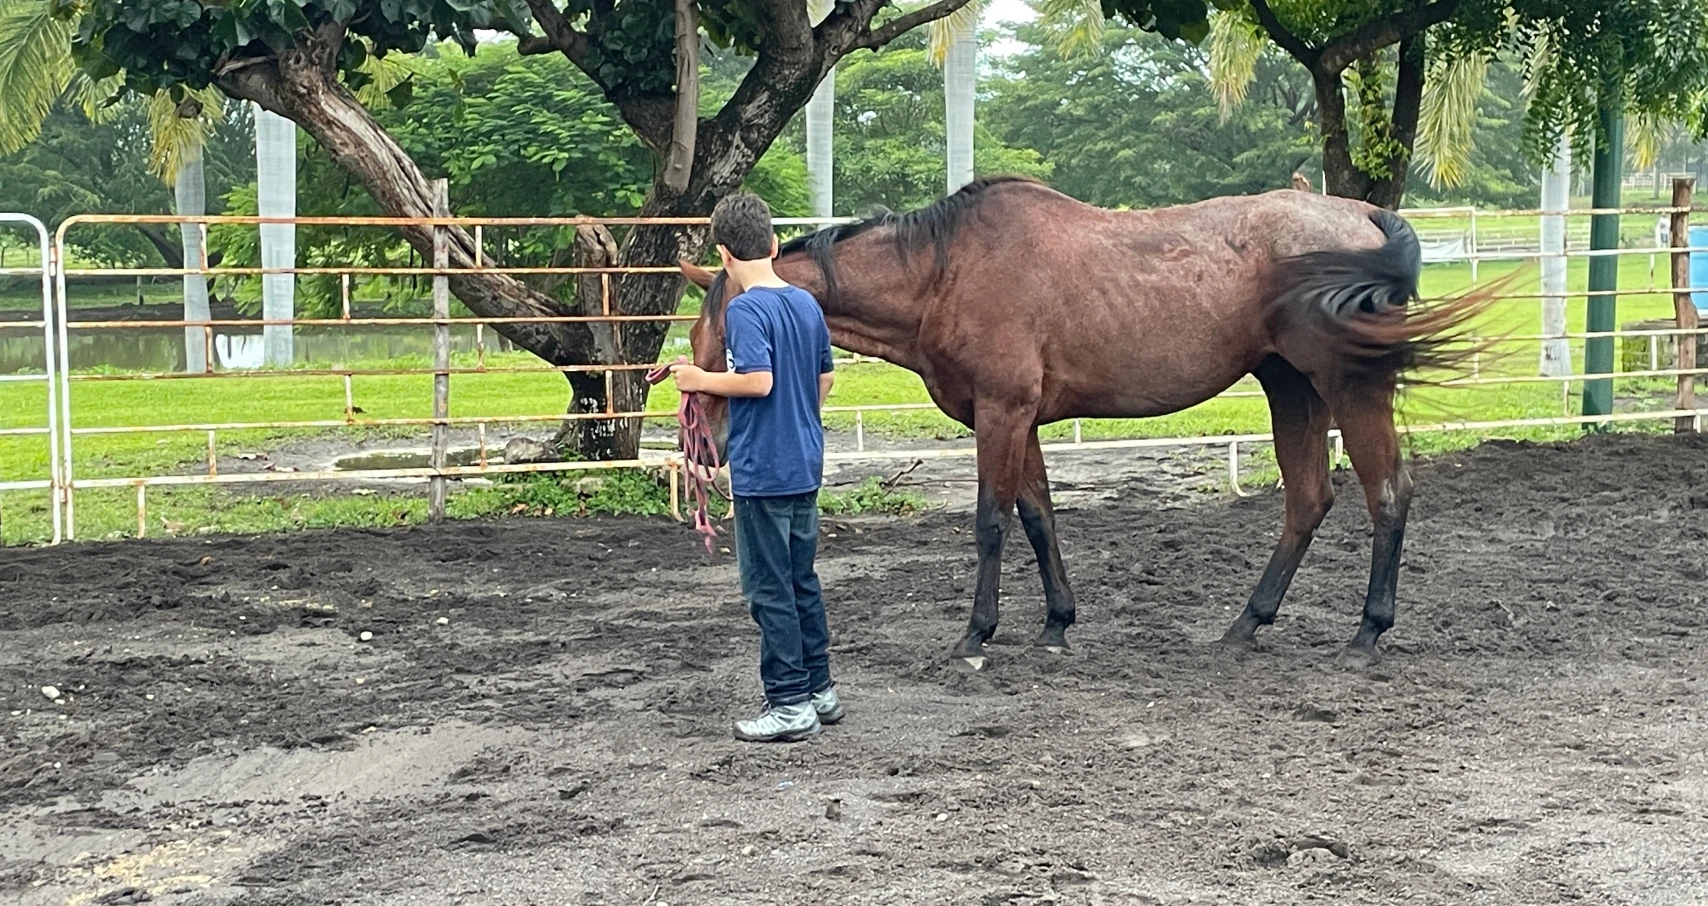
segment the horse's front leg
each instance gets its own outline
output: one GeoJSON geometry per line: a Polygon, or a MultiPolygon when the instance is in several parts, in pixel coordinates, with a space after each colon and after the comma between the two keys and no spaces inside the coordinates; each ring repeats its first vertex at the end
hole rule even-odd
{"type": "Polygon", "coordinates": [[[984,644],[993,636],[998,624],[998,605],[1002,549],[1012,526],[1015,505],[1024,469],[1027,440],[1031,426],[1030,411],[1018,413],[1015,406],[986,404],[982,400],[974,410],[977,451],[978,492],[975,528],[978,562],[973,607],[966,635],[952,650],[951,656],[963,659],[976,670],[983,667],[985,659],[984,644]]]}

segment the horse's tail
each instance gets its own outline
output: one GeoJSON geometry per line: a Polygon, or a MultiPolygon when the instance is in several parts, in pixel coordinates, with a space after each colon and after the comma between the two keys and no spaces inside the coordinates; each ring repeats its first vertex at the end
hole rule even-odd
{"type": "Polygon", "coordinates": [[[1417,383],[1415,372],[1428,369],[1459,373],[1472,356],[1489,343],[1468,343],[1467,324],[1495,299],[1499,286],[1432,303],[1423,303],[1417,296],[1422,263],[1420,246],[1416,233],[1406,220],[1388,210],[1376,210],[1368,216],[1388,238],[1381,247],[1314,251],[1279,260],[1276,266],[1276,290],[1265,313],[1273,336],[1287,338],[1286,345],[1309,350],[1312,358],[1336,368],[1342,380],[1365,381],[1393,380],[1407,372],[1408,382],[1417,383]]]}

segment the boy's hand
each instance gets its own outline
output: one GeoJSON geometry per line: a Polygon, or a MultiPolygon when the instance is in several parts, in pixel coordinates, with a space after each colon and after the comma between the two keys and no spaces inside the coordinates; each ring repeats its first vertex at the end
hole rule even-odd
{"type": "Polygon", "coordinates": [[[684,356],[679,356],[678,360],[670,366],[670,371],[675,381],[679,392],[700,392],[705,390],[705,371],[692,363],[684,356]]]}

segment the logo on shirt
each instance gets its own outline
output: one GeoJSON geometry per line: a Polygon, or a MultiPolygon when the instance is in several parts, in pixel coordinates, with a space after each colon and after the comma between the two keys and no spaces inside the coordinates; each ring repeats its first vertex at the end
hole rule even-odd
{"type": "Polygon", "coordinates": [[[733,373],[735,369],[734,364],[733,352],[726,348],[725,358],[726,362],[726,370],[733,373]]]}

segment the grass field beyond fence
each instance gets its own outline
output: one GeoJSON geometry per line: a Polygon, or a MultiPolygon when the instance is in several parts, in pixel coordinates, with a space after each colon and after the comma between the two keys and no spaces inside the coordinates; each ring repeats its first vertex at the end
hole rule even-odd
{"type": "MultiPolygon", "coordinates": [[[[73,382],[71,397],[76,428],[173,424],[343,419],[345,400],[341,377],[288,375],[270,377],[73,382]]],[[[406,524],[425,518],[421,495],[306,495],[286,482],[260,489],[156,488],[149,490],[150,532],[267,531],[316,526],[406,524]]],[[[1559,383],[1525,383],[1484,387],[1413,389],[1402,398],[1402,419],[1412,424],[1549,417],[1576,412],[1581,384],[1571,384],[1569,397],[1559,383]]],[[[78,436],[74,447],[78,479],[198,472],[205,467],[205,432],[78,436]]],[[[451,415],[489,418],[556,415],[567,403],[567,383],[553,372],[456,375],[451,382],[451,415]]],[[[1084,420],[1086,439],[1263,433],[1268,430],[1267,409],[1261,398],[1219,398],[1170,416],[1141,420],[1084,420]]],[[[917,376],[885,363],[858,363],[842,368],[830,405],[847,406],[929,402],[917,376]]],[[[426,428],[355,427],[312,431],[292,430],[223,431],[217,436],[221,455],[260,454],[312,438],[425,443],[426,428]]],[[[430,375],[384,375],[353,378],[354,399],[364,419],[427,418],[431,409],[430,375]]],[[[1620,286],[1633,289],[1661,287],[1660,291],[1618,299],[1620,323],[1673,316],[1664,256],[1652,278],[1649,255],[1631,255],[1621,260],[1620,286]]],[[[135,533],[134,491],[86,490],[77,493],[79,538],[99,538],[135,533]]],[[[451,513],[465,517],[564,510],[527,503],[526,481],[454,488],[451,513]]],[[[922,444],[967,433],[934,409],[864,415],[867,433],[922,444]]],[[[0,493],[5,543],[40,541],[48,536],[47,492],[0,493]]],[[[47,477],[48,448],[45,437],[0,437],[0,481],[47,477]]],[[[37,383],[0,383],[0,429],[45,424],[46,388],[37,383]]],[[[1541,326],[1537,300],[1502,302],[1476,326],[1483,336],[1539,333],[1541,326]]],[[[1671,379],[1620,379],[1616,385],[1622,408],[1668,409],[1671,379]]],[[[1537,374],[1537,345],[1512,344],[1481,362],[1481,376],[1537,374]]],[[[1468,264],[1426,267],[1423,284],[1425,297],[1461,293],[1471,281],[1468,264]]],[[[1535,292],[1537,267],[1497,261],[1480,267],[1483,285],[1518,272],[1508,292],[1535,292]]],[[[1417,434],[1411,445],[1424,454],[1474,444],[1481,434],[1417,434]]],[[[308,363],[303,366],[366,369],[429,368],[425,358],[308,363]]],[[[553,424],[489,427],[488,441],[499,448],[508,432],[549,435],[553,424]]],[[[1576,428],[1530,428],[1496,432],[1502,436],[1538,439],[1572,436],[1576,428]]],[[[531,367],[540,363],[523,352],[487,355],[488,366],[531,367]]],[[[669,384],[654,389],[648,408],[669,413],[677,403],[669,384]]],[[[1584,330],[1585,303],[1581,295],[1569,303],[1569,330],[1584,330]]],[[[1248,465],[1256,479],[1274,474],[1264,451],[1255,449],[1248,465]]],[[[1574,258],[1569,267],[1570,288],[1583,291],[1587,262],[1574,258]]],[[[117,299],[110,287],[88,300],[73,286],[75,304],[112,304],[117,299]]],[[[829,413],[825,422],[832,431],[853,428],[851,413],[829,413]]],[[[581,500],[573,509],[599,511],[618,503],[581,500]]],[[[1050,440],[1071,437],[1070,424],[1047,427],[1050,440]]],[[[474,355],[458,355],[455,366],[474,367],[474,355]]],[[[1581,368],[1583,343],[1575,341],[1576,367],[1581,368]]],[[[95,367],[78,367],[79,374],[111,373],[95,367]]],[[[1664,430],[1660,422],[1624,430],[1664,430]]],[[[1256,390],[1249,378],[1235,389],[1256,390]]],[[[157,288],[149,289],[149,301],[159,301],[157,288]]]]}

